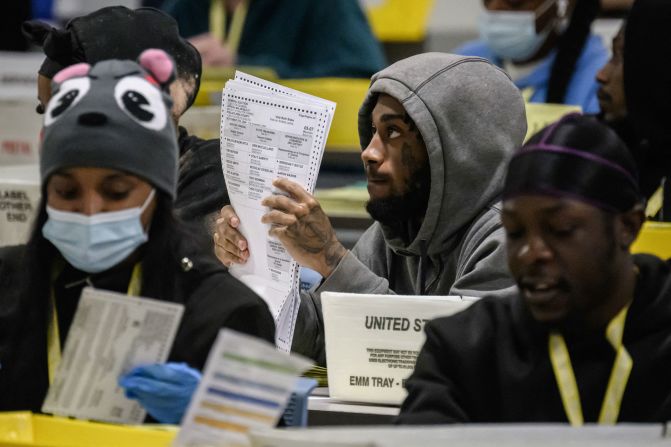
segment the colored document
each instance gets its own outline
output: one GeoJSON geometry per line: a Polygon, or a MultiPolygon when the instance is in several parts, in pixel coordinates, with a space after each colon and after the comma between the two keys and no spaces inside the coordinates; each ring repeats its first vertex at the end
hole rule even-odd
{"type": "Polygon", "coordinates": [[[138,402],[125,398],[123,390],[116,384],[120,375],[139,365],[166,362],[183,312],[183,305],[145,298],[135,297],[87,287],[83,290],[54,379],[42,408],[43,412],[72,417],[122,423],[142,423],[145,417],[145,412],[138,402]]]}
{"type": "Polygon", "coordinates": [[[284,411],[299,374],[309,368],[312,363],[303,357],[283,353],[267,342],[227,329],[222,329],[208,358],[202,380],[182,422],[182,427],[175,441],[175,446],[249,446],[248,432],[253,429],[274,427],[284,411]]]}
{"type": "Polygon", "coordinates": [[[270,226],[261,222],[262,216],[269,210],[260,204],[263,198],[278,192],[271,183],[278,178],[285,178],[301,184],[308,192],[313,192],[322,158],[326,140],[335,109],[334,103],[241,73],[236,73],[235,79],[227,82],[222,94],[221,129],[221,152],[224,175],[231,203],[240,219],[240,230],[248,242],[250,257],[244,265],[234,265],[230,270],[233,275],[251,288],[266,301],[276,321],[276,344],[279,349],[289,353],[300,301],[298,266],[280,242],[268,234],[270,226]]]}

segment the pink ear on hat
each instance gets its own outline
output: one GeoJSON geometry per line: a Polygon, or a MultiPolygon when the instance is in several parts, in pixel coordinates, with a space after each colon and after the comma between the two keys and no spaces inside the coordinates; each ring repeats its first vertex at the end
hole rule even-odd
{"type": "Polygon", "coordinates": [[[160,84],[164,84],[172,80],[174,73],[174,62],[165,51],[158,49],[147,49],[141,53],[139,60],[139,64],[144,68],[149,71],[160,84]]]}
{"type": "Polygon", "coordinates": [[[59,84],[63,82],[68,79],[76,77],[82,77],[88,75],[88,74],[92,66],[86,63],[79,63],[63,69],[54,75],[53,80],[54,82],[59,84]]]}

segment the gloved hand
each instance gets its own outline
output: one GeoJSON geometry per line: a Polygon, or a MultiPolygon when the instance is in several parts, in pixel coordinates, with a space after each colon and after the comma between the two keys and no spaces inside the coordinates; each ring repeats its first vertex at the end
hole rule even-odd
{"type": "Polygon", "coordinates": [[[118,383],[120,387],[124,388],[126,397],[130,399],[136,399],[151,416],[161,423],[179,424],[196,389],[202,377],[199,371],[190,367],[184,363],[166,363],[164,364],[154,364],[136,367],[126,374],[120,377],[118,383]]]}

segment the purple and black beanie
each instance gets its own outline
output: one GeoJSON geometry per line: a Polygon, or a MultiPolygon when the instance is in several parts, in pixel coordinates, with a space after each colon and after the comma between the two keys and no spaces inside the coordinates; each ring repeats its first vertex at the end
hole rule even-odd
{"type": "Polygon", "coordinates": [[[568,198],[581,201],[611,212],[625,212],[644,200],[639,190],[638,176],[635,163],[627,147],[611,129],[599,122],[595,118],[574,113],[567,115],[538,132],[514,155],[509,164],[503,195],[504,200],[523,195],[545,195],[568,198]]]}

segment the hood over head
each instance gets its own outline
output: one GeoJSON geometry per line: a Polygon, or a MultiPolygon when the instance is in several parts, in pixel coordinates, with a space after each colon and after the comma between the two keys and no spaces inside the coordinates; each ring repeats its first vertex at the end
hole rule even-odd
{"type": "Polygon", "coordinates": [[[410,240],[403,238],[391,228],[383,226],[386,241],[395,251],[415,255],[421,255],[420,245],[424,244],[428,255],[436,255],[450,249],[463,229],[489,205],[496,201],[501,193],[508,159],[523,142],[527,127],[524,103],[520,92],[504,71],[484,59],[441,53],[425,53],[402,60],[375,74],[359,112],[358,126],[361,147],[367,147],[372,138],[371,114],[379,94],[387,94],[399,101],[420,131],[428,153],[431,176],[431,185],[427,211],[420,228],[409,228],[410,240]]]}

